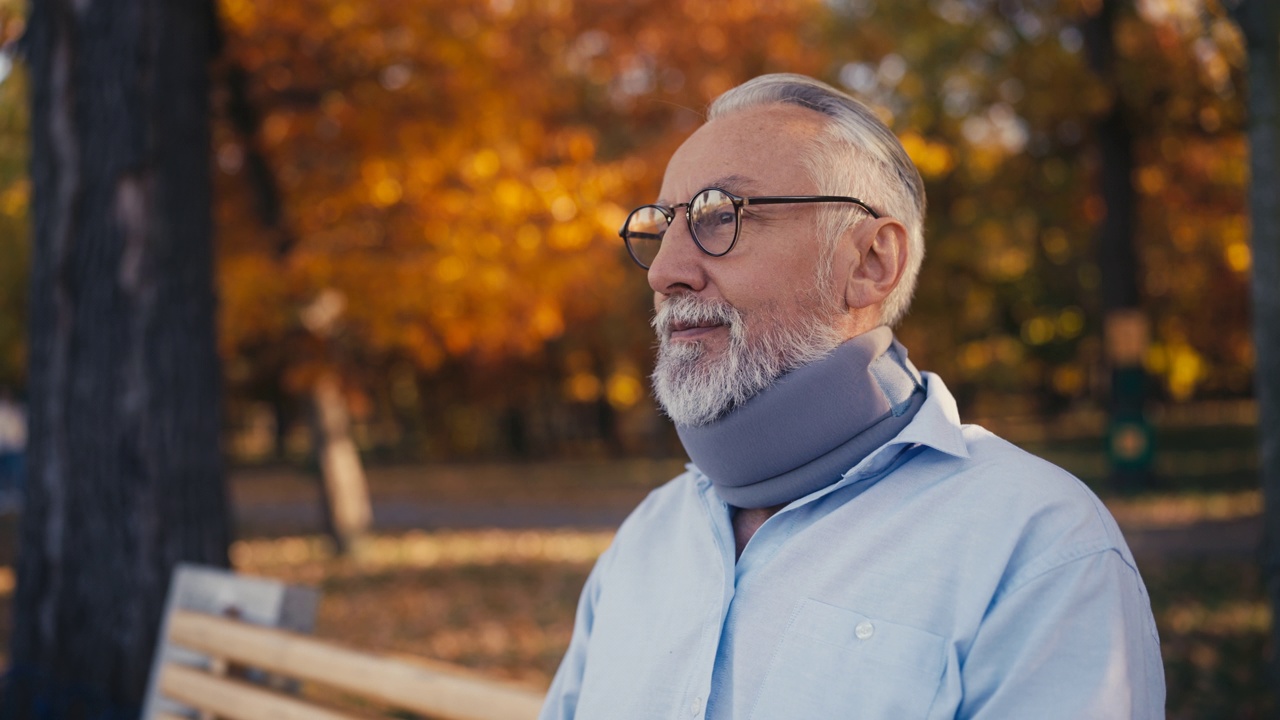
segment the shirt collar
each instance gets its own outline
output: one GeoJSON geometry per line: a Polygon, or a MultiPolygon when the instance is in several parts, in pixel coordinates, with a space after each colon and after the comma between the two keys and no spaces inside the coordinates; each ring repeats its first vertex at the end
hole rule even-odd
{"type": "Polygon", "coordinates": [[[969,458],[970,454],[963,436],[956,400],[938,375],[924,371],[923,376],[927,394],[925,401],[911,422],[891,441],[884,446],[920,444],[959,458],[969,458]]]}

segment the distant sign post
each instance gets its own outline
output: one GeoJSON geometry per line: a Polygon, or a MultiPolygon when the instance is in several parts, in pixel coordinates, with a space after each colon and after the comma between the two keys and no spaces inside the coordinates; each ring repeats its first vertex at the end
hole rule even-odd
{"type": "Polygon", "coordinates": [[[1150,484],[1155,445],[1153,428],[1147,418],[1145,410],[1147,375],[1142,365],[1148,341],[1148,322],[1139,309],[1112,312],[1108,317],[1106,336],[1108,355],[1112,367],[1111,416],[1108,428],[1107,451],[1112,481],[1118,491],[1131,493],[1147,489],[1150,484]]]}

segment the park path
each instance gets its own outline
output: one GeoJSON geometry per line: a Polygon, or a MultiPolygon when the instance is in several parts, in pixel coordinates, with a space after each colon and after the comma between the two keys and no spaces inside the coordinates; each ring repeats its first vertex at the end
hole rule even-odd
{"type": "MultiPolygon", "coordinates": [[[[587,506],[532,502],[517,504],[506,503],[438,502],[375,499],[372,503],[374,530],[384,532],[402,532],[415,529],[428,530],[494,528],[507,529],[544,529],[562,527],[589,529],[612,529],[618,527],[632,507],[592,505],[587,506]]],[[[238,505],[233,508],[236,522],[244,534],[301,534],[322,532],[323,518],[318,502],[273,501],[238,505]]]]}
{"type": "MultiPolygon", "coordinates": [[[[618,527],[635,503],[614,502],[584,505],[539,501],[511,502],[428,502],[401,499],[373,500],[374,529],[381,532],[402,532],[410,530],[474,529],[481,528],[522,529],[574,528],[579,529],[612,529],[618,527]]],[[[1262,535],[1262,521],[1260,515],[1234,519],[1170,525],[1121,526],[1127,541],[1137,559],[1180,559],[1224,557],[1249,558],[1256,554],[1262,535]]],[[[241,537],[258,535],[309,534],[322,532],[323,520],[319,503],[293,499],[236,504],[234,511],[241,537]]]]}

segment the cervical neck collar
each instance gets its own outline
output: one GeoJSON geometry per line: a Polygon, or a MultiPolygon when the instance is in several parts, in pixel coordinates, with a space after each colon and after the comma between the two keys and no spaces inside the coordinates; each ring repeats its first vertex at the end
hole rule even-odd
{"type": "Polygon", "coordinates": [[[845,342],[826,357],[788,373],[760,393],[712,423],[698,427],[676,426],[688,455],[713,484],[721,499],[740,508],[764,508],[785,504],[834,483],[861,460],[897,435],[908,424],[925,399],[921,377],[888,327],[882,326],[845,342]]]}

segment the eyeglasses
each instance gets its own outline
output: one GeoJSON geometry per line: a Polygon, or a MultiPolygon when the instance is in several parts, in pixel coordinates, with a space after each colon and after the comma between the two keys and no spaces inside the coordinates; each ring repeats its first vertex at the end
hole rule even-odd
{"type": "Polygon", "coordinates": [[[666,232],[674,221],[677,208],[685,208],[685,218],[694,242],[701,251],[712,257],[721,257],[730,252],[738,240],[742,222],[742,208],[751,205],[842,202],[856,204],[876,219],[882,217],[866,203],[856,198],[841,196],[771,196],[741,197],[719,188],[712,187],[699,191],[690,202],[667,206],[652,204],[638,207],[629,214],[619,233],[633,259],[644,269],[648,269],[656,257],[666,232]]]}

